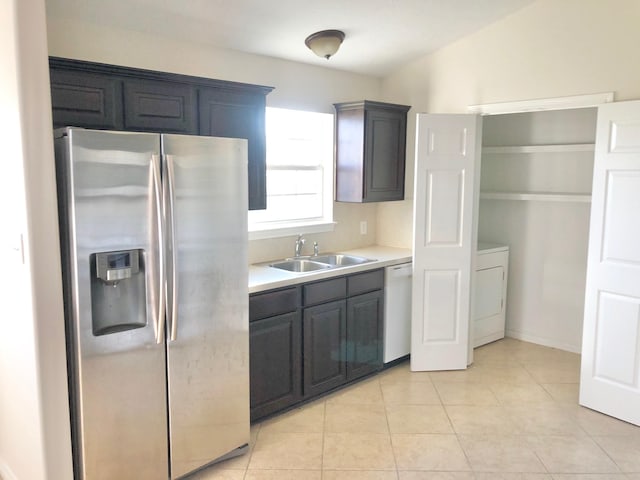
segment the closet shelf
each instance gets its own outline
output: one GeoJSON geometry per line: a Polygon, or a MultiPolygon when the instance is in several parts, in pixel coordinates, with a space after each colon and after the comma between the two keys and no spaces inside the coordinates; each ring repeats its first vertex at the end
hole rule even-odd
{"type": "Polygon", "coordinates": [[[525,192],[510,192],[486,191],[480,193],[480,199],[491,200],[504,200],[527,201],[563,202],[584,203],[591,203],[591,194],[542,192],[531,193],[525,192]]]}
{"type": "Polygon", "coordinates": [[[540,145],[501,146],[486,146],[482,148],[482,153],[495,154],[531,153],[551,153],[574,152],[595,152],[595,144],[591,143],[585,143],[583,144],[562,144],[540,145]]]}

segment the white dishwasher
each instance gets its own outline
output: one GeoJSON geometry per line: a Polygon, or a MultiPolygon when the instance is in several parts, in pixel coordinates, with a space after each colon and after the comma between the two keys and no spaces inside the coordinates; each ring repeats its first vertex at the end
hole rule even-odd
{"type": "Polygon", "coordinates": [[[383,362],[387,363],[410,354],[411,336],[411,301],[412,279],[412,262],[385,267],[384,312],[384,339],[383,362]]]}

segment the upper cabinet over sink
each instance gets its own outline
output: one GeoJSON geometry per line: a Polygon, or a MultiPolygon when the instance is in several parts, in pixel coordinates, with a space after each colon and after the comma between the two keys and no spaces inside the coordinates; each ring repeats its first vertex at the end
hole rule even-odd
{"type": "Polygon", "coordinates": [[[347,202],[374,202],[404,200],[405,155],[406,141],[406,122],[409,106],[384,103],[364,100],[364,101],[334,104],[336,112],[336,201],[347,202]]]}
{"type": "Polygon", "coordinates": [[[266,96],[273,88],[268,87],[146,70],[51,57],[50,68],[53,123],[55,127],[71,126],[98,129],[188,134],[248,139],[249,209],[266,209],[266,150],[265,117],[266,96]]]}

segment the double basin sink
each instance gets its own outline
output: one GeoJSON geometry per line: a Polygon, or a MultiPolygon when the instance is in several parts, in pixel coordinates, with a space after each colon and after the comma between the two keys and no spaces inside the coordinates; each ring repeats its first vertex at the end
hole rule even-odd
{"type": "Polygon", "coordinates": [[[351,255],[336,253],[320,255],[288,258],[281,261],[269,262],[268,266],[274,268],[296,273],[306,273],[321,270],[352,266],[374,261],[373,259],[351,255]]]}

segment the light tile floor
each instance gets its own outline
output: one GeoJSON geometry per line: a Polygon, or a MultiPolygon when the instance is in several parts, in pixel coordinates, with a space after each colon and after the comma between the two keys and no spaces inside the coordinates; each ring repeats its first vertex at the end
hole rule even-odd
{"type": "Polygon", "coordinates": [[[640,479],[640,428],[578,406],[579,355],[511,339],[505,339],[475,350],[475,363],[466,371],[419,373],[410,371],[407,362],[345,389],[252,427],[250,451],[247,455],[224,462],[193,476],[193,480],[483,480],[544,480],[571,480],[640,479]]]}

